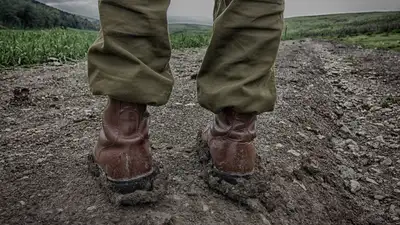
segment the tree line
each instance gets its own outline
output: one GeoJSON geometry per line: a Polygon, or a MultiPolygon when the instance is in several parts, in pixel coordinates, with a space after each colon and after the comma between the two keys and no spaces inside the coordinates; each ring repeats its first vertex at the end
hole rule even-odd
{"type": "Polygon", "coordinates": [[[66,27],[79,29],[98,30],[98,24],[83,17],[64,12],[33,0],[0,0],[0,27],[12,28],[33,29],[45,28],[66,27]]]}

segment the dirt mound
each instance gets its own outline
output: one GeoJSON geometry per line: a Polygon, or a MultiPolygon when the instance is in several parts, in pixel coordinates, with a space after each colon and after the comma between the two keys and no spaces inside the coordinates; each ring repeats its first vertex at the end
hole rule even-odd
{"type": "Polygon", "coordinates": [[[106,103],[106,98],[94,98],[88,91],[85,63],[55,67],[24,69],[2,72],[0,79],[0,205],[0,224],[11,224],[215,224],[353,224],[400,224],[400,73],[400,53],[344,47],[327,42],[305,41],[283,42],[277,64],[278,70],[278,103],[275,112],[261,115],[258,120],[258,137],[256,142],[259,158],[259,173],[248,182],[244,180],[234,184],[209,177],[205,183],[207,164],[199,161],[197,133],[211,118],[211,114],[199,107],[196,101],[194,74],[198,69],[206,50],[200,49],[173,51],[172,66],[176,79],[174,90],[168,105],[157,108],[150,108],[152,148],[155,160],[160,164],[160,175],[167,184],[162,197],[157,202],[133,207],[122,207],[110,203],[109,199],[89,173],[86,163],[87,153],[93,148],[100,126],[100,115],[106,103]],[[234,195],[247,191],[247,195],[234,195]]]}

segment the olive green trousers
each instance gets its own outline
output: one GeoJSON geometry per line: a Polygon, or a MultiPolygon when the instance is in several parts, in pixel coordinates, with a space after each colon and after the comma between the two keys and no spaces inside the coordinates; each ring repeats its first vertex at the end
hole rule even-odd
{"type": "MultiPolygon", "coordinates": [[[[201,106],[215,113],[227,107],[233,107],[238,113],[261,113],[273,110],[276,101],[275,70],[274,66],[281,38],[283,27],[284,0],[215,0],[213,34],[197,78],[197,87],[198,101],[201,106]]],[[[101,27],[100,34],[98,38],[88,51],[88,73],[90,90],[95,95],[106,95],[119,100],[156,106],[164,105],[168,101],[173,87],[174,81],[170,68],[171,47],[168,33],[167,10],[171,0],[99,0],[99,8],[101,27]]]]}

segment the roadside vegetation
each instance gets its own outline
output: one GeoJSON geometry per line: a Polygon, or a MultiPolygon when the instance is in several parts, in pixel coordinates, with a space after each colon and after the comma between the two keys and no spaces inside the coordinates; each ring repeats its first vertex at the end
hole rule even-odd
{"type": "MultiPolygon", "coordinates": [[[[288,18],[285,22],[285,28],[282,37],[283,40],[292,40],[306,38],[325,39],[334,40],[346,43],[360,45],[369,48],[388,49],[400,51],[400,12],[381,12],[379,13],[360,13],[288,18]]],[[[0,25],[0,67],[8,67],[24,65],[29,65],[53,61],[64,62],[83,59],[86,55],[88,49],[98,35],[97,31],[80,30],[67,28],[67,29],[56,28],[41,30],[16,30],[0,25]]],[[[171,24],[169,27],[171,44],[174,49],[203,47],[207,46],[211,38],[211,27],[206,25],[180,24],[171,24]]]]}

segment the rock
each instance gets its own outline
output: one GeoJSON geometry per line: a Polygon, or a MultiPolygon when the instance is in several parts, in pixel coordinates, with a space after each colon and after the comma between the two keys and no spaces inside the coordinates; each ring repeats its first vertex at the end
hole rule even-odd
{"type": "Polygon", "coordinates": [[[378,200],[382,200],[386,197],[381,195],[376,195],[375,194],[374,199],[378,200]]]}
{"type": "Polygon", "coordinates": [[[395,194],[396,193],[400,193],[400,189],[394,189],[395,194]]]}
{"type": "Polygon", "coordinates": [[[347,139],[345,142],[350,151],[354,152],[358,152],[360,149],[358,145],[355,141],[351,139],[347,139]]]}
{"type": "Polygon", "coordinates": [[[395,216],[396,217],[392,217],[392,220],[395,221],[399,221],[400,219],[400,218],[395,216]]]}
{"type": "Polygon", "coordinates": [[[263,224],[267,225],[271,225],[271,222],[262,214],[260,213],[258,214],[263,224]]]}
{"type": "Polygon", "coordinates": [[[204,203],[202,203],[202,208],[203,212],[205,212],[209,210],[209,206],[204,203]]]}
{"type": "Polygon", "coordinates": [[[396,211],[396,206],[392,204],[393,205],[390,205],[389,209],[389,213],[393,215],[397,214],[396,211]]]}
{"type": "Polygon", "coordinates": [[[382,172],[380,169],[376,168],[372,168],[370,169],[373,173],[374,172],[378,174],[381,174],[382,172]]]}
{"type": "Polygon", "coordinates": [[[383,113],[392,112],[392,109],[390,108],[384,108],[380,111],[383,113]]]}
{"type": "Polygon", "coordinates": [[[22,206],[26,205],[26,202],[23,201],[19,201],[19,202],[22,206]]]}
{"type": "Polygon", "coordinates": [[[285,146],[280,143],[277,143],[276,146],[277,149],[280,149],[284,147],[285,146]]]}
{"type": "Polygon", "coordinates": [[[353,103],[349,101],[346,102],[342,105],[347,108],[351,108],[353,105],[353,103]]]}
{"type": "Polygon", "coordinates": [[[10,132],[12,130],[9,128],[4,129],[5,132],[10,132]]]}
{"type": "Polygon", "coordinates": [[[379,136],[378,136],[375,138],[378,142],[385,143],[385,141],[382,135],[381,135],[379,136]]]}
{"type": "Polygon", "coordinates": [[[39,158],[41,159],[36,160],[37,165],[38,164],[43,162],[47,159],[43,158],[39,158]]]}
{"type": "Polygon", "coordinates": [[[342,125],[342,127],[340,129],[341,131],[347,134],[351,135],[351,131],[346,125],[342,125]]]}
{"type": "Polygon", "coordinates": [[[357,192],[361,189],[361,186],[359,182],[355,180],[351,180],[350,183],[350,190],[352,193],[356,193],[357,192]]]}
{"type": "Polygon", "coordinates": [[[197,105],[194,103],[187,103],[189,104],[185,104],[185,106],[189,107],[197,105]]]}
{"type": "Polygon", "coordinates": [[[299,136],[300,136],[305,139],[308,139],[308,136],[305,134],[301,132],[297,132],[299,136]]]}
{"type": "Polygon", "coordinates": [[[317,138],[320,140],[327,138],[323,135],[317,135],[317,138]]]}
{"type": "Polygon", "coordinates": [[[378,185],[378,183],[374,180],[370,178],[367,177],[365,180],[370,183],[372,183],[378,185]]]}
{"type": "Polygon", "coordinates": [[[364,131],[358,131],[357,130],[356,135],[361,136],[365,136],[366,134],[366,132],[364,131]]]}
{"type": "Polygon", "coordinates": [[[356,179],[356,175],[357,175],[355,171],[354,170],[354,169],[348,167],[343,165],[340,165],[339,168],[341,175],[342,178],[345,179],[356,179]]]}
{"type": "Polygon", "coordinates": [[[290,153],[295,156],[298,157],[302,155],[298,152],[299,151],[294,150],[289,150],[288,153],[290,153]]]}
{"type": "Polygon", "coordinates": [[[400,183],[399,181],[396,185],[400,187],[400,183]]]}
{"type": "Polygon", "coordinates": [[[382,109],[382,107],[376,106],[372,106],[369,111],[374,112],[374,111],[378,111],[378,110],[382,109]]]}
{"type": "Polygon", "coordinates": [[[332,138],[331,141],[335,149],[344,147],[345,145],[345,141],[341,139],[337,138],[332,138]]]}
{"type": "Polygon", "coordinates": [[[391,159],[387,157],[387,158],[384,159],[381,163],[381,165],[389,166],[392,165],[392,160],[391,159]]]}
{"type": "Polygon", "coordinates": [[[94,206],[91,206],[86,209],[88,211],[92,211],[96,209],[98,207],[94,206]]]}

